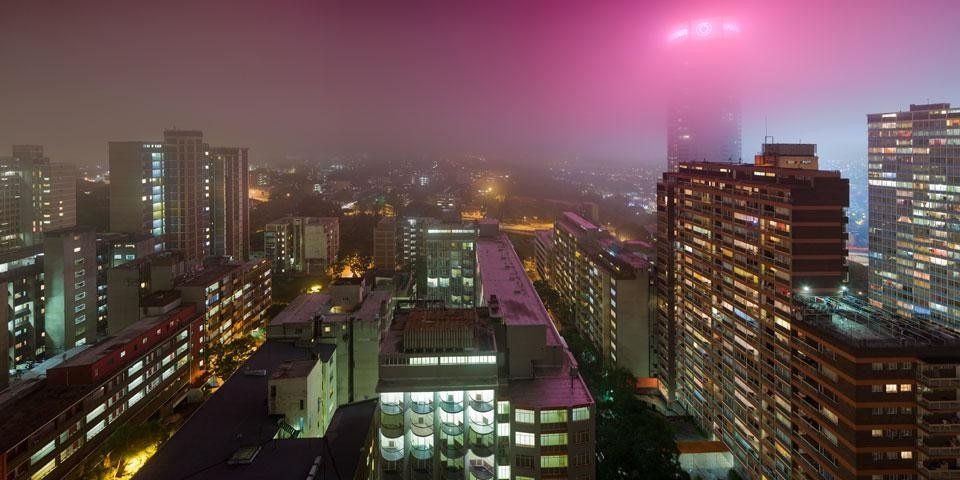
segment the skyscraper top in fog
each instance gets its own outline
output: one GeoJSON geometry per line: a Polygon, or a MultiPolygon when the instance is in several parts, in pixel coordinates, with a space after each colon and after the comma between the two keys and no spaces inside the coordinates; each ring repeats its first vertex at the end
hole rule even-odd
{"type": "Polygon", "coordinates": [[[669,37],[672,53],[672,65],[668,80],[671,86],[667,112],[667,154],[669,171],[676,171],[679,163],[697,161],[736,163],[741,159],[741,121],[739,96],[735,74],[738,65],[733,45],[740,30],[737,22],[724,18],[708,18],[689,21],[673,30],[669,37]]]}

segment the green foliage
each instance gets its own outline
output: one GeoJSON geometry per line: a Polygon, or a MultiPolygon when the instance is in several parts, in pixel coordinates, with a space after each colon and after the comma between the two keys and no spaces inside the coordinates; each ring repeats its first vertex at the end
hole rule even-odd
{"type": "Polygon", "coordinates": [[[223,343],[217,343],[207,348],[206,353],[206,360],[209,370],[214,376],[223,379],[228,379],[246,360],[252,351],[256,346],[256,341],[253,337],[244,335],[233,339],[223,343]]]}
{"type": "Polygon", "coordinates": [[[730,469],[728,472],[727,476],[727,480],[742,480],[742,478],[739,474],[735,469],[730,469]]]}
{"type": "Polygon", "coordinates": [[[638,399],[635,392],[636,379],[625,369],[605,367],[593,346],[571,329],[565,329],[563,333],[568,347],[577,359],[580,372],[596,401],[597,459],[597,478],[616,480],[653,479],[688,480],[690,476],[680,468],[679,454],[672,430],[665,417],[638,399]]]}

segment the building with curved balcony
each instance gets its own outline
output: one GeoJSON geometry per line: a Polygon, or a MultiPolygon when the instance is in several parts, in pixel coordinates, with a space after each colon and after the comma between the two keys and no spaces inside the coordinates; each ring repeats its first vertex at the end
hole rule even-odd
{"type": "Polygon", "coordinates": [[[498,229],[496,223],[483,222],[477,244],[478,270],[483,273],[482,291],[487,295],[478,309],[447,309],[438,301],[399,302],[392,323],[381,339],[378,392],[380,396],[379,457],[376,462],[377,478],[475,480],[550,478],[594,479],[594,402],[577,371],[577,366],[535,292],[511,243],[498,229]]]}

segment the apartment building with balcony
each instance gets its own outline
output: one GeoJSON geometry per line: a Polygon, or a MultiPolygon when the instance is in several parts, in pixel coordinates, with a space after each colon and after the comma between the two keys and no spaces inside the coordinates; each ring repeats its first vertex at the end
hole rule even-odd
{"type": "Polygon", "coordinates": [[[839,172],[818,170],[814,145],[792,146],[766,145],[756,164],[682,163],[676,173],[666,173],[659,189],[659,230],[673,232],[659,242],[673,241],[660,249],[657,264],[659,282],[673,281],[659,286],[658,317],[659,344],[669,346],[659,368],[668,397],[675,398],[701,428],[728,446],[741,472],[748,478],[787,478],[792,467],[791,453],[791,428],[770,405],[789,405],[792,397],[789,339],[777,326],[788,326],[795,320],[794,296],[802,293],[824,295],[840,292],[846,282],[846,215],[849,187],[839,172]],[[789,168],[778,162],[780,156],[789,157],[789,168]],[[810,161],[798,161],[798,152],[810,161]]]}
{"type": "Polygon", "coordinates": [[[118,334],[90,347],[48,371],[45,379],[35,379],[21,383],[0,395],[0,477],[10,480],[56,478],[64,478],[73,471],[119,427],[128,422],[145,421],[163,407],[173,405],[185,397],[187,387],[197,369],[202,338],[202,318],[193,306],[183,306],[164,315],[147,318],[118,334]]]}
{"type": "Polygon", "coordinates": [[[483,275],[484,305],[474,309],[447,309],[438,301],[401,303],[381,344],[378,391],[380,395],[379,426],[376,441],[377,478],[492,479],[595,478],[593,459],[595,445],[594,402],[577,371],[577,365],[539,300],[509,239],[493,224],[481,226],[477,246],[478,263],[483,275]]]}
{"type": "Polygon", "coordinates": [[[564,212],[556,221],[552,236],[553,244],[551,255],[550,282],[563,298],[571,302],[574,310],[574,326],[583,337],[592,343],[607,364],[615,365],[628,369],[635,377],[650,377],[655,356],[652,352],[653,294],[651,270],[654,264],[646,258],[628,250],[625,245],[603,229],[573,212],[564,212]]]}
{"type": "Polygon", "coordinates": [[[279,274],[291,273],[317,275],[321,275],[338,259],[340,242],[339,221],[336,217],[295,217],[287,216],[266,224],[264,234],[265,257],[272,262],[274,271],[279,274]]]}
{"type": "Polygon", "coordinates": [[[779,422],[790,423],[792,451],[776,453],[791,460],[793,477],[869,480],[876,478],[946,479],[959,477],[960,391],[960,334],[933,321],[906,319],[871,305],[865,299],[843,295],[826,297],[799,295],[796,302],[797,313],[789,328],[778,322],[776,332],[790,339],[791,397],[788,404],[764,400],[764,406],[779,422]]]}

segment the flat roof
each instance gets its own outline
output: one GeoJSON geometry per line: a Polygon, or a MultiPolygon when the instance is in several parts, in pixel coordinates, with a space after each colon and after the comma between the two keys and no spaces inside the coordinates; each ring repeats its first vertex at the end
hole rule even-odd
{"type": "MultiPolygon", "coordinates": [[[[800,310],[797,315],[797,321],[818,333],[834,339],[850,347],[869,348],[894,348],[941,347],[960,348],[960,333],[927,319],[900,317],[873,306],[864,300],[850,295],[829,296],[797,295],[795,300],[800,310]]],[[[916,355],[922,356],[918,349],[916,355]]]]}
{"type": "Polygon", "coordinates": [[[338,407],[325,438],[274,439],[278,431],[277,416],[269,416],[266,407],[268,376],[248,375],[243,371],[265,370],[270,374],[287,361],[298,362],[311,360],[311,350],[287,342],[267,341],[211,398],[207,400],[137,473],[135,480],[200,479],[260,480],[266,478],[305,478],[318,455],[323,459],[318,477],[336,478],[331,457],[341,478],[352,478],[359,464],[376,405],[375,399],[338,407]],[[253,462],[247,465],[228,465],[227,461],[240,447],[261,446],[253,462]]]}
{"type": "Polygon", "coordinates": [[[203,270],[195,274],[186,276],[183,282],[178,285],[178,287],[187,287],[206,286],[220,279],[230,273],[239,270],[244,266],[241,264],[216,264],[214,265],[205,266],[203,270]]]}
{"type": "Polygon", "coordinates": [[[503,321],[507,326],[526,325],[544,325],[546,338],[546,347],[559,349],[560,363],[536,366],[536,377],[527,379],[509,378],[508,390],[511,401],[520,405],[543,408],[588,405],[594,403],[591,394],[579,373],[577,363],[547,312],[526,273],[522,263],[506,233],[501,231],[495,236],[478,238],[477,253],[485,303],[492,295],[496,295],[503,321]]]}
{"type": "Polygon", "coordinates": [[[597,230],[599,228],[591,222],[585,219],[581,216],[573,212],[566,211],[562,214],[564,219],[565,219],[572,223],[582,230],[587,231],[593,230],[597,230]]]}
{"type": "Polygon", "coordinates": [[[274,318],[269,321],[269,325],[292,324],[297,324],[310,322],[316,314],[329,312],[331,296],[324,293],[309,293],[299,295],[291,302],[279,313],[274,318]]]}
{"type": "MultiPolygon", "coordinates": [[[[187,309],[195,309],[192,305],[179,307],[163,315],[146,317],[123,329],[115,335],[107,337],[80,353],[58,365],[56,368],[62,368],[86,365],[92,364],[127,344],[144,333],[166,322],[173,316],[187,309]]],[[[128,355],[127,358],[132,360],[140,355],[128,355]]]]}
{"type": "Polygon", "coordinates": [[[63,413],[68,407],[80,401],[96,387],[95,385],[75,386],[48,386],[45,380],[36,380],[34,385],[35,390],[0,406],[0,452],[4,452],[18,443],[47,423],[53,420],[63,413]]]}

